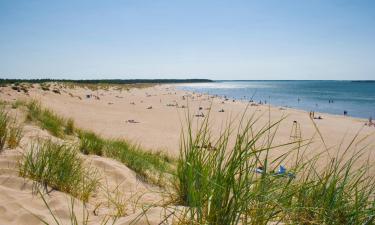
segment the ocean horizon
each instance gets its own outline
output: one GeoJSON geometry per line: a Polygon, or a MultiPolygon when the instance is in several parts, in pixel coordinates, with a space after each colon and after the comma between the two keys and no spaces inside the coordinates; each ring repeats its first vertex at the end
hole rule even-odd
{"type": "Polygon", "coordinates": [[[177,85],[179,89],[183,90],[209,94],[238,100],[259,102],[259,103],[304,110],[339,115],[344,115],[344,111],[349,116],[359,118],[375,118],[375,80],[215,80],[214,82],[206,83],[182,84],[177,85]]]}

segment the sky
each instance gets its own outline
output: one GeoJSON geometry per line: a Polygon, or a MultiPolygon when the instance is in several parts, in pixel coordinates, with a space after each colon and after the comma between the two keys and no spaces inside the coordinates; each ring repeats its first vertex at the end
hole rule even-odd
{"type": "Polygon", "coordinates": [[[43,0],[0,0],[0,78],[113,79],[183,78],[205,78],[219,80],[244,79],[288,79],[306,79],[371,80],[375,79],[375,0],[273,0],[245,1],[197,0],[109,0],[105,1],[85,0],[43,0]]]}

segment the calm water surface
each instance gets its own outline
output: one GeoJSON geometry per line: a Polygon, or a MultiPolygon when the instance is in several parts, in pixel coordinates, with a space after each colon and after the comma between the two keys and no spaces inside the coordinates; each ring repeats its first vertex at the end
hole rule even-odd
{"type": "Polygon", "coordinates": [[[183,84],[178,86],[179,89],[204,93],[208,93],[214,95],[225,96],[229,98],[247,100],[253,99],[256,103],[260,101],[270,103],[276,106],[283,106],[312,111],[328,113],[342,115],[345,110],[347,111],[349,116],[364,118],[375,117],[375,81],[364,82],[350,81],[217,81],[212,83],[183,84]]]}

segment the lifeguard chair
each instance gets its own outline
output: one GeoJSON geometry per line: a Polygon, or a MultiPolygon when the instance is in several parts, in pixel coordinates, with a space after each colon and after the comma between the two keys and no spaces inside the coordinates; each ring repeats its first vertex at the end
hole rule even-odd
{"type": "Polygon", "coordinates": [[[300,125],[297,121],[293,121],[292,129],[291,130],[290,134],[290,138],[294,140],[300,140],[302,137],[300,125]]]}

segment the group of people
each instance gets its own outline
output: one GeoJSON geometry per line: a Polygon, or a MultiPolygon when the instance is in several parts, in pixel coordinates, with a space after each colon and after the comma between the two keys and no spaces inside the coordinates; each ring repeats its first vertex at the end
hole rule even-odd
{"type": "Polygon", "coordinates": [[[309,114],[310,118],[314,118],[314,114],[315,112],[314,111],[310,111],[309,114]]]}
{"type": "Polygon", "coordinates": [[[309,114],[310,118],[315,119],[324,119],[320,116],[315,117],[315,112],[314,111],[310,111],[309,114]]]}

